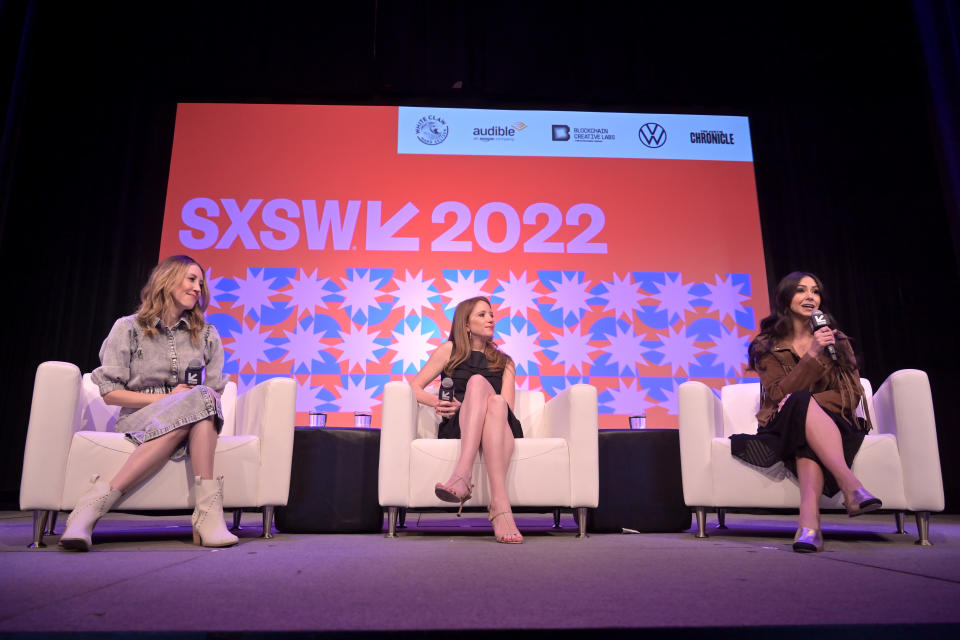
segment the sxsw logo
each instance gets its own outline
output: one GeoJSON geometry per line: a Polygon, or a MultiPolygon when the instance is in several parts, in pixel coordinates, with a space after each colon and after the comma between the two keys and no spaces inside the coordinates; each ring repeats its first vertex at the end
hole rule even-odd
{"type": "Polygon", "coordinates": [[[665,129],[658,123],[646,123],[639,128],[638,134],[640,142],[644,145],[651,148],[658,148],[663,146],[667,139],[667,134],[665,129]]]}

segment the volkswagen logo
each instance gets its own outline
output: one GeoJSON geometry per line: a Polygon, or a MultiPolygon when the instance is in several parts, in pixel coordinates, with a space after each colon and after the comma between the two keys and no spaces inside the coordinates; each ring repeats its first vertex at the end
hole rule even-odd
{"type": "Polygon", "coordinates": [[[663,146],[667,139],[667,134],[665,129],[658,123],[646,123],[640,127],[638,134],[640,142],[644,145],[651,148],[658,148],[663,146]]]}

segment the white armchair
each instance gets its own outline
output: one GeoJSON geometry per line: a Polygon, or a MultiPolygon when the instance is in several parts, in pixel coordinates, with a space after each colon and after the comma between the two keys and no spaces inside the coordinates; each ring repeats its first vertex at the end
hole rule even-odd
{"type": "MultiPolygon", "coordinates": [[[[679,391],[679,428],[683,491],[686,504],[696,510],[698,528],[697,537],[706,537],[706,509],[717,508],[720,527],[724,527],[725,508],[794,508],[799,506],[800,494],[796,480],[780,463],[769,469],[754,467],[731,455],[729,435],[736,433],[756,433],[760,396],[760,383],[730,385],[723,387],[719,398],[702,383],[690,381],[681,385],[679,391]]],[[[859,411],[861,415],[863,402],[868,407],[874,428],[866,437],[851,469],[869,490],[883,501],[883,508],[895,511],[898,532],[903,533],[903,512],[915,512],[920,545],[929,545],[929,513],[944,509],[944,496],[931,393],[927,375],[918,369],[893,372],[874,395],[867,379],[861,379],[865,393],[859,411]]],[[[821,497],[820,506],[826,509],[842,509],[840,495],[831,498],[821,497]]]]}
{"type": "MultiPolygon", "coordinates": [[[[546,403],[542,392],[517,391],[514,412],[523,425],[524,437],[517,440],[507,478],[507,490],[512,505],[526,507],[572,508],[577,510],[580,538],[585,537],[587,508],[597,507],[599,495],[598,448],[598,404],[596,387],[579,383],[566,389],[546,403]]],[[[396,537],[397,518],[400,508],[448,507],[449,503],[442,502],[434,494],[435,483],[450,477],[459,457],[460,439],[436,439],[439,421],[433,408],[419,405],[410,386],[403,382],[391,382],[385,385],[379,461],[379,501],[388,511],[388,537],[396,537]]],[[[490,499],[485,464],[481,451],[473,470],[474,493],[465,506],[487,506],[490,499]]]]}
{"type": "MultiPolygon", "coordinates": [[[[41,547],[48,517],[52,515],[48,532],[53,530],[57,512],[71,510],[95,472],[109,479],[122,465],[135,447],[122,433],[113,432],[120,408],[105,405],[95,384],[73,364],[62,362],[43,362],[37,369],[25,448],[20,493],[20,510],[33,510],[34,536],[32,547],[41,547]]],[[[276,378],[261,383],[238,398],[236,384],[229,382],[221,398],[225,422],[215,451],[214,472],[224,475],[224,508],[235,508],[233,524],[237,525],[242,507],[263,507],[263,537],[270,538],[274,506],[286,504],[289,491],[295,412],[295,384],[292,379],[276,378]]],[[[118,510],[149,510],[188,509],[194,507],[192,465],[188,458],[170,462],[142,484],[119,499],[114,508],[118,510]]]]}

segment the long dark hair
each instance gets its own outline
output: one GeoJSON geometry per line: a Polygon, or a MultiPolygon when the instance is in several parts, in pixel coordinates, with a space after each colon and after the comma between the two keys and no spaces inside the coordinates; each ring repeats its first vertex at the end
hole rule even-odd
{"type": "MultiPolygon", "coordinates": [[[[826,291],[821,279],[813,273],[801,271],[794,271],[783,277],[774,289],[771,301],[771,314],[760,321],[759,333],[750,345],[748,353],[749,369],[756,370],[758,358],[771,350],[776,342],[788,336],[793,330],[793,322],[790,306],[800,281],[805,277],[813,279],[819,292],[820,300],[819,308],[826,316],[832,328],[837,329],[836,322],[829,309],[826,291]]],[[[845,367],[855,363],[841,362],[845,367]]]]}

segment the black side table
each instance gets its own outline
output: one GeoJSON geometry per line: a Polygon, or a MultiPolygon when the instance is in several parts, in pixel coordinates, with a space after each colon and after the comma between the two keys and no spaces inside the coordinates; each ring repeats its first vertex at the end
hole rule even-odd
{"type": "Polygon", "coordinates": [[[678,431],[673,429],[654,429],[650,430],[600,430],[598,437],[599,471],[599,507],[588,511],[587,527],[590,532],[619,532],[625,528],[645,532],[671,532],[688,530],[691,525],[691,510],[683,502],[678,431]]]}
{"type": "Polygon", "coordinates": [[[301,533],[348,532],[380,532],[383,527],[383,512],[378,499],[378,477],[380,430],[361,428],[299,428],[295,428],[290,492],[287,506],[276,508],[275,517],[276,526],[279,531],[301,533]]]}

